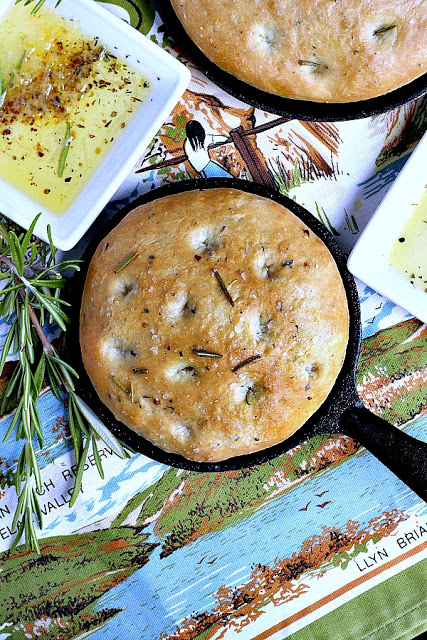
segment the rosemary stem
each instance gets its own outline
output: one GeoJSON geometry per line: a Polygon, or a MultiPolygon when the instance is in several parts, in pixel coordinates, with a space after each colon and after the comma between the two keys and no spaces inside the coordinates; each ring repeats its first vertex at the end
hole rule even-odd
{"type": "MultiPolygon", "coordinates": [[[[41,342],[44,351],[50,356],[56,356],[53,348],[42,328],[36,314],[33,309],[29,303],[28,308],[29,316],[35,330],[41,342]]],[[[60,370],[58,372],[60,376],[65,389],[69,395],[72,391],[67,381],[60,370]]],[[[25,301],[25,294],[23,289],[19,289],[19,293],[22,299],[25,301]]]]}
{"type": "MultiPolygon", "coordinates": [[[[43,330],[36,315],[30,303],[28,306],[29,315],[32,323],[42,344],[44,351],[53,356],[54,352],[52,347],[43,330]]],[[[22,288],[18,290],[23,301],[25,302],[25,294],[22,288]]],[[[15,281],[20,281],[15,277],[15,281]]]]}
{"type": "MultiPolygon", "coordinates": [[[[14,264],[5,256],[1,255],[0,258],[0,262],[3,262],[15,275],[15,276],[19,278],[18,273],[16,269],[14,264]]],[[[22,283],[20,282],[19,282],[20,284],[22,283]]],[[[1,295],[1,290],[0,293],[1,295]]]]}

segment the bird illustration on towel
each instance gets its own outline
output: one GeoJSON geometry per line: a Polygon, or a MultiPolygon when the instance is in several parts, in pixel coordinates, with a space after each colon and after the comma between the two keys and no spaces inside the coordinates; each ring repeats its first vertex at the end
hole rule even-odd
{"type": "Polygon", "coordinates": [[[327,505],[331,503],[331,501],[326,501],[320,504],[315,505],[320,508],[324,508],[327,505]]]}

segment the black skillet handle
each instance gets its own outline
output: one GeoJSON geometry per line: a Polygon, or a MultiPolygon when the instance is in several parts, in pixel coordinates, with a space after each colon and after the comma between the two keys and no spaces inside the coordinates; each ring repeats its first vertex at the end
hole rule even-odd
{"type": "Polygon", "coordinates": [[[341,415],[340,424],[342,431],[357,440],[426,502],[427,500],[427,444],[412,437],[372,413],[362,406],[357,406],[347,410],[341,415]]]}

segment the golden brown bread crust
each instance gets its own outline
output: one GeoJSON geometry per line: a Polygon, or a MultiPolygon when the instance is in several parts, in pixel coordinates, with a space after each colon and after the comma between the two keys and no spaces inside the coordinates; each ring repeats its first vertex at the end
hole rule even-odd
{"type": "Polygon", "coordinates": [[[273,201],[233,189],[220,189],[189,191],[159,199],[133,210],[99,245],[90,264],[82,301],[80,335],[83,362],[100,398],[121,421],[163,449],[200,461],[215,461],[263,449],[280,442],[297,430],[326,398],[340,370],[347,346],[349,317],[345,292],[336,264],[322,241],[288,210],[273,201]],[[214,268],[221,277],[233,301],[233,307],[222,290],[214,268]],[[262,356],[234,371],[235,367],[254,355],[262,356]],[[223,356],[215,358],[203,355],[203,350],[223,356]],[[136,254],[124,268],[119,267],[136,254]]]}
{"type": "Polygon", "coordinates": [[[408,83],[427,71],[427,3],[423,0],[294,0],[171,0],[178,17],[191,38],[210,60],[229,73],[263,90],[281,96],[323,102],[346,102],[357,101],[381,95],[408,83]]]}

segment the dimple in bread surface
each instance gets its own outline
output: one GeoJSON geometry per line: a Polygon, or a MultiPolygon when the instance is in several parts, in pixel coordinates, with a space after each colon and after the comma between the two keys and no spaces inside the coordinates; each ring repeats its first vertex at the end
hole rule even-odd
{"type": "Polygon", "coordinates": [[[408,83],[427,71],[427,3],[423,0],[303,0],[297,2],[291,0],[171,0],[175,12],[190,37],[209,59],[223,69],[255,87],[279,96],[323,102],[347,102],[358,101],[382,95],[408,83]]]}
{"type": "Polygon", "coordinates": [[[120,421],[164,450],[198,461],[212,462],[268,448],[290,436],[310,417],[326,398],[342,366],[348,339],[349,315],[344,287],[334,260],[322,241],[285,207],[268,199],[233,189],[219,188],[185,192],[162,198],[132,210],[99,245],[90,264],[85,284],[80,317],[80,341],[84,366],[100,398],[120,421]]]}

